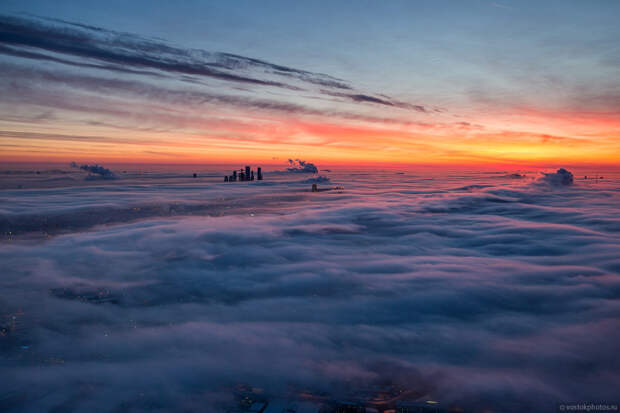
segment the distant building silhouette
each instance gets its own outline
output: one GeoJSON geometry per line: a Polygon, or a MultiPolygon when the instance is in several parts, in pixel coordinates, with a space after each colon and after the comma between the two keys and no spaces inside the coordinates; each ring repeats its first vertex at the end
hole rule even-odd
{"type": "Polygon", "coordinates": [[[255,179],[259,180],[263,180],[263,176],[262,172],[261,167],[257,167],[257,174],[252,170],[250,166],[246,166],[243,168],[239,169],[239,171],[233,169],[232,175],[228,176],[225,176],[224,181],[227,182],[234,182],[238,180],[241,181],[254,181],[255,179]]]}

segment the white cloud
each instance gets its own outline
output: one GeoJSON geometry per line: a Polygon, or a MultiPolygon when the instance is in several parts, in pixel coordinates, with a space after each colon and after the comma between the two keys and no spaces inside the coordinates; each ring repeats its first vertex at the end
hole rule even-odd
{"type": "MultiPolygon", "coordinates": [[[[14,379],[0,384],[9,406],[21,411],[45,411],[56,407],[84,411],[99,407],[162,411],[216,404],[229,396],[228,386],[242,381],[274,391],[296,385],[338,393],[352,383],[388,378],[419,388],[446,403],[504,411],[535,410],[559,400],[613,399],[620,382],[616,344],[620,338],[619,221],[615,209],[619,195],[611,190],[575,185],[550,192],[539,186],[507,179],[468,188],[439,182],[437,189],[415,194],[415,180],[396,184],[393,192],[382,191],[385,176],[352,178],[345,192],[305,196],[306,184],[283,179],[278,185],[248,188],[239,211],[221,216],[153,217],[144,221],[132,221],[87,232],[74,232],[45,241],[4,243],[0,256],[3,264],[1,314],[15,314],[22,329],[1,338],[5,372],[14,379]],[[251,217],[245,207],[259,205],[263,196],[273,200],[251,217]],[[113,299],[99,304],[97,294],[113,299]]],[[[109,199],[114,187],[98,191],[84,189],[44,190],[11,201],[5,210],[22,201],[53,216],[78,208],[85,217],[111,202],[126,209],[138,204],[169,205],[187,194],[176,187],[156,190],[146,184],[109,199]]],[[[206,205],[226,190],[241,197],[241,186],[215,185],[189,204],[206,205]]],[[[332,174],[334,184],[343,183],[342,175],[332,174]]]]}

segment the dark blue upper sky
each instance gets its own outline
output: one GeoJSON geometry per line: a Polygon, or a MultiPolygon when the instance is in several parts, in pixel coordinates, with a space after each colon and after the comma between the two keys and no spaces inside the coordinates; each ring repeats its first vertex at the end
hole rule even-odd
{"type": "Polygon", "coordinates": [[[593,81],[592,67],[618,72],[620,1],[522,1],[518,2],[481,0],[459,1],[368,1],[346,2],[322,1],[305,2],[275,1],[105,1],[40,1],[4,0],[0,10],[15,13],[24,12],[74,21],[147,36],[157,36],[186,47],[235,53],[354,80],[371,87],[380,87],[391,93],[439,93],[451,99],[460,82],[467,82],[462,88],[475,87],[476,82],[484,81],[501,88],[512,89],[515,82],[526,83],[527,77],[536,71],[584,82],[593,81]]]}

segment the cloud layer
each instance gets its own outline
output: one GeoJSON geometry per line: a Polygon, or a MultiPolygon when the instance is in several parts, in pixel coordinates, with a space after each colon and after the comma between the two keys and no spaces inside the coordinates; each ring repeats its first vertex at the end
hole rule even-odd
{"type": "MultiPolygon", "coordinates": [[[[313,193],[294,174],[262,187],[247,186],[246,198],[218,216],[160,217],[63,235],[44,241],[5,242],[0,252],[5,274],[0,281],[2,321],[13,329],[1,339],[4,371],[14,379],[0,383],[3,404],[14,411],[87,410],[98,408],[140,411],[198,410],[210,406],[216,411],[227,403],[231,387],[243,381],[273,394],[304,388],[344,395],[349,387],[388,378],[422,391],[448,405],[462,406],[477,411],[548,411],[559,401],[614,399],[620,381],[617,349],[620,308],[620,222],[616,210],[620,195],[615,181],[596,185],[582,180],[571,186],[549,187],[500,175],[482,174],[441,178],[386,172],[330,173],[331,183],[346,186],[346,191],[313,193]],[[392,191],[385,191],[385,182],[393,182],[392,191]]],[[[138,207],[147,197],[164,206],[177,202],[184,188],[125,184],[118,180],[107,190],[69,189],[64,192],[41,190],[20,202],[53,216],[77,204],[85,215],[106,203],[138,207]]],[[[239,196],[245,188],[220,185],[196,203],[206,205],[219,198],[219,187],[239,196]]],[[[6,203],[6,210],[19,207],[16,200],[6,203]]]]}

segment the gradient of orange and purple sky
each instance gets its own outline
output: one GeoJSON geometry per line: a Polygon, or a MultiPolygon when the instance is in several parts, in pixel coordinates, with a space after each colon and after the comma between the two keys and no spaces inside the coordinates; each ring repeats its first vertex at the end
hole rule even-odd
{"type": "Polygon", "coordinates": [[[552,1],[541,4],[533,1],[307,2],[181,2],[60,2],[4,0],[0,12],[0,162],[28,161],[148,162],[167,163],[226,162],[238,160],[267,162],[294,157],[329,163],[498,164],[529,165],[617,165],[620,161],[620,46],[620,3],[609,1],[552,1]]]}

